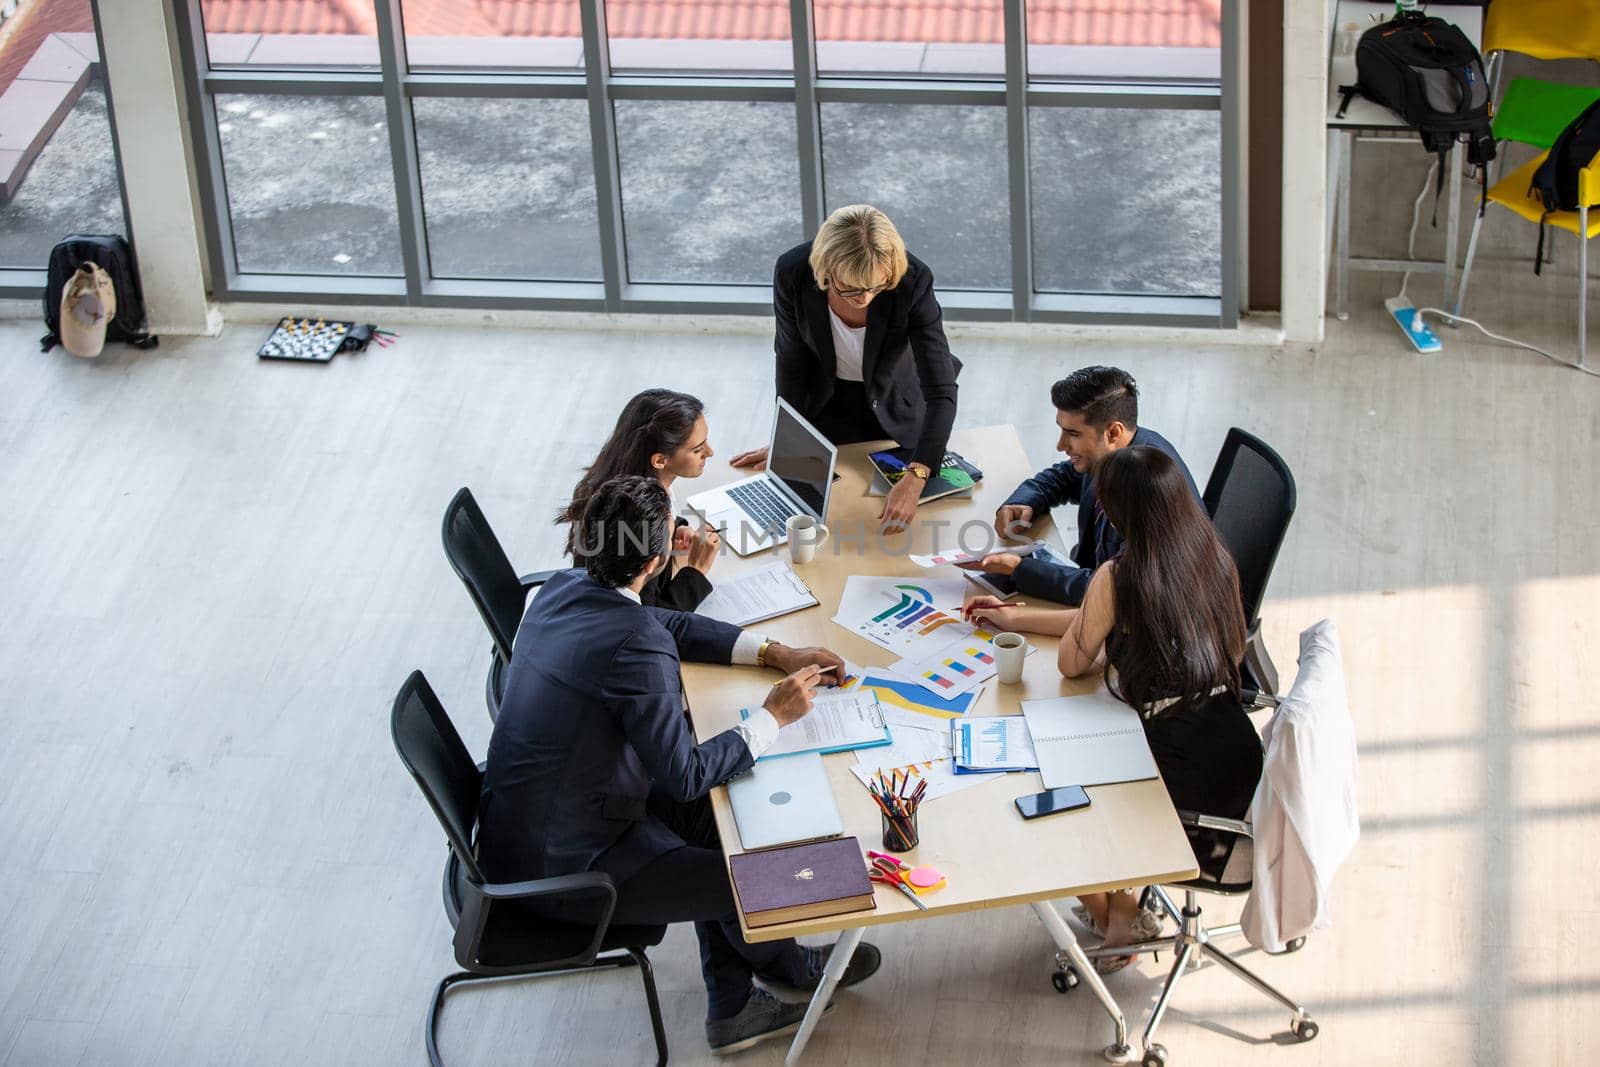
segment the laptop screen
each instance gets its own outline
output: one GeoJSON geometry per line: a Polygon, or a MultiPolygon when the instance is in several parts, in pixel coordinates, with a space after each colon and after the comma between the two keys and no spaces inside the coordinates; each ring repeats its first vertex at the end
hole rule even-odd
{"type": "Polygon", "coordinates": [[[800,501],[817,517],[823,518],[830,482],[834,448],[785,404],[779,402],[769,454],[768,470],[800,501]]]}

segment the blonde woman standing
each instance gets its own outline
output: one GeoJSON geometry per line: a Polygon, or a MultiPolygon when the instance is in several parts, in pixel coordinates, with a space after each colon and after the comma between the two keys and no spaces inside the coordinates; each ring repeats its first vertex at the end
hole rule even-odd
{"type": "MultiPolygon", "coordinates": [[[[776,392],[836,444],[891,439],[912,450],[911,477],[902,478],[886,497],[880,520],[889,528],[906,526],[915,514],[925,479],[941,465],[956,413],[959,361],[950,354],[930,268],[909,254],[893,223],[879,209],[863,204],[839,208],[823,223],[814,241],[791,249],[778,258],[774,273],[776,392]]],[[[732,459],[733,466],[761,469],[767,457],[765,448],[743,452],[732,459]]]]}

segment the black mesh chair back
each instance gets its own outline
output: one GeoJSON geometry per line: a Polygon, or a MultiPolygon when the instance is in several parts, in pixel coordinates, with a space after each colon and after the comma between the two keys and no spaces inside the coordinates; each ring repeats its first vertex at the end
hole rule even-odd
{"type": "Polygon", "coordinates": [[[512,643],[526,606],[526,590],[469,489],[463,486],[454,496],[445,512],[442,527],[443,546],[449,562],[466,587],[494,641],[501,660],[509,663],[512,652],[512,643]]]}
{"type": "Polygon", "coordinates": [[[472,880],[480,884],[485,881],[474,857],[471,843],[483,778],[433,690],[420,671],[413,671],[403,684],[395,700],[391,716],[392,735],[399,756],[424,795],[446,833],[455,858],[472,880]]]}
{"type": "Polygon", "coordinates": [[[1241,595],[1247,627],[1256,621],[1267,583],[1296,507],[1296,485],[1291,471],[1275,450],[1250,433],[1234,427],[1228,433],[1204,492],[1203,501],[1221,539],[1233,554],[1239,573],[1241,595]]]}
{"type": "Polygon", "coordinates": [[[436,986],[423,1033],[431,1067],[442,1067],[437,1030],[447,993],[462,985],[511,977],[534,978],[595,969],[637,966],[644,986],[659,1067],[667,1063],[667,1041],[652,969],[644,948],[662,943],[667,926],[621,926],[610,923],[617,892],[608,874],[590,871],[507,884],[488,884],[474,856],[472,841],[483,777],[422,672],[414,670],[402,685],[391,711],[391,732],[398,753],[446,832],[451,850],[444,874],[444,904],[454,932],[455,958],[464,969],[446,977],[436,986]],[[547,920],[517,904],[540,900],[581,901],[593,921],[566,923],[547,920]],[[621,954],[600,955],[620,948],[621,954]]]}

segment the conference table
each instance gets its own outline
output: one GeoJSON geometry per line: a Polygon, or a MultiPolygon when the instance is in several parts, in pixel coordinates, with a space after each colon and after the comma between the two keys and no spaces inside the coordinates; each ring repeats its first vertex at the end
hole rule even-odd
{"type": "MultiPolygon", "coordinates": [[[[866,927],[1015,905],[1031,905],[1062,954],[1103,1005],[1115,1025],[1115,1040],[1103,1053],[1114,1062],[1132,1058],[1125,1018],[1051,902],[1080,894],[1195,878],[1195,858],[1160,780],[1090,787],[1090,808],[1024,822],[1012,801],[1044,789],[1037,771],[991,775],[984,784],[924,802],[919,815],[919,847],[901,856],[909,865],[932,864],[947,876],[947,886],[923,897],[925,912],[888,886],[875,887],[876,909],[752,929],[740,922],[748,942],[838,932],[838,943],[785,1060],[798,1061],[866,927]]],[[[792,566],[818,599],[818,606],[754,625],[750,628],[792,646],[826,646],[856,665],[885,668],[896,655],[831,621],[849,575],[923,577],[956,575],[954,568],[922,569],[906,557],[908,552],[950,551],[963,531],[966,546],[978,550],[996,509],[1019,482],[1033,473],[1013,426],[1002,425],[956,431],[949,445],[986,474],[970,499],[949,498],[922,504],[910,530],[879,539],[875,534],[883,498],[867,495],[872,472],[867,454],[891,443],[842,446],[827,519],[832,534],[811,562],[792,566]]],[[[686,664],[682,675],[696,734],[703,741],[738,723],[740,708],[760,706],[773,674],[753,668],[686,664]]],[[[1091,692],[1101,678],[1063,679],[1056,666],[1056,639],[1034,636],[1021,683],[1006,686],[991,678],[967,715],[1019,714],[1021,700],[1091,692]]],[[[843,751],[823,758],[845,830],[866,849],[882,849],[880,811],[850,769],[857,754],[843,751]]],[[[714,583],[789,556],[783,546],[743,558],[727,552],[710,572],[714,583]]],[[[717,787],[711,798],[725,856],[742,852],[725,787],[717,787]]],[[[743,475],[713,461],[694,489],[709,488],[743,475]]],[[[1054,538],[1048,515],[1032,529],[1041,540],[1054,538]]]]}

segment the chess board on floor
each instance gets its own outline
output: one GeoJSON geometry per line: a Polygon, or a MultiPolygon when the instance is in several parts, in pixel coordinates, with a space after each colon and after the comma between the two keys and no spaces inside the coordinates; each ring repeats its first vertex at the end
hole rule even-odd
{"type": "Polygon", "coordinates": [[[339,351],[354,324],[350,322],[288,317],[281,320],[257,352],[258,358],[298,361],[327,362],[339,351]]]}

